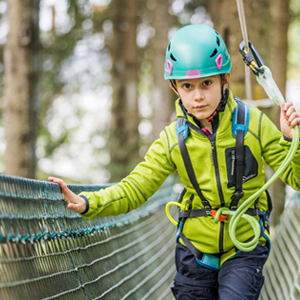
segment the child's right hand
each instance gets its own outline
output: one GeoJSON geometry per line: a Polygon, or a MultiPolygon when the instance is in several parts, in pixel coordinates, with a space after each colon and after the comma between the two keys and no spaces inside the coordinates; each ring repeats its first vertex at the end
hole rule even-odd
{"type": "Polygon", "coordinates": [[[85,211],[86,207],[86,201],[81,197],[77,195],[68,188],[65,182],[61,179],[54,177],[48,177],[48,180],[55,183],[59,184],[61,188],[63,196],[68,203],[68,208],[73,211],[77,213],[81,213],[85,211]]]}

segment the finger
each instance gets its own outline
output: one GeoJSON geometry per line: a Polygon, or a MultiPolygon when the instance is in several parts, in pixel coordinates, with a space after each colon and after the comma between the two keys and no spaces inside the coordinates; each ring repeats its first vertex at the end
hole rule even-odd
{"type": "Polygon", "coordinates": [[[293,112],[288,119],[288,123],[291,124],[292,123],[294,119],[298,118],[300,116],[295,112],[293,112]]]}
{"type": "Polygon", "coordinates": [[[282,116],[286,117],[288,109],[292,106],[292,103],[290,102],[285,103],[281,104],[282,109],[281,113],[282,111],[281,117],[284,117],[282,116]]]}
{"type": "Polygon", "coordinates": [[[66,184],[62,179],[54,177],[50,177],[47,179],[55,183],[59,184],[62,189],[66,189],[66,188],[68,189],[66,184]]]}
{"type": "Polygon", "coordinates": [[[54,177],[49,177],[48,179],[54,183],[60,184],[59,185],[62,191],[63,196],[68,203],[71,201],[75,194],[67,187],[67,185],[62,179],[54,177]]]}
{"type": "Polygon", "coordinates": [[[289,107],[293,106],[294,105],[290,102],[286,102],[285,104],[284,102],[284,110],[287,111],[289,107]]]}
{"type": "Polygon", "coordinates": [[[280,117],[281,121],[283,119],[285,119],[286,112],[285,107],[285,103],[281,103],[281,108],[280,117]]]}
{"type": "Polygon", "coordinates": [[[288,117],[289,118],[295,111],[296,113],[295,107],[294,106],[290,106],[287,110],[286,113],[286,117],[288,117]]]}
{"type": "Polygon", "coordinates": [[[299,126],[300,124],[300,116],[298,116],[298,117],[294,119],[291,123],[292,128],[293,127],[298,124],[299,126]]]}
{"type": "Polygon", "coordinates": [[[82,213],[84,211],[82,207],[83,206],[77,205],[79,204],[69,203],[67,207],[69,207],[67,208],[77,213],[82,213]]]}
{"type": "Polygon", "coordinates": [[[73,211],[77,210],[76,209],[76,205],[72,203],[70,203],[66,206],[69,207],[67,208],[73,211]]]}

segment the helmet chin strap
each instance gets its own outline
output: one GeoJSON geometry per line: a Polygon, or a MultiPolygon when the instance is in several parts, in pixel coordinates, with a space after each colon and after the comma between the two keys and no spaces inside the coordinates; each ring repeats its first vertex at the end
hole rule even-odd
{"type": "Polygon", "coordinates": [[[223,112],[224,110],[228,99],[229,91],[227,88],[224,93],[223,88],[223,86],[222,85],[221,98],[219,104],[217,108],[207,119],[210,123],[212,121],[215,116],[216,116],[218,112],[223,112]]]}
{"type": "Polygon", "coordinates": [[[170,86],[178,96],[180,96],[177,90],[176,83],[175,85],[175,80],[171,80],[173,79],[169,80],[170,84],[170,86]]]}
{"type": "Polygon", "coordinates": [[[224,93],[224,86],[225,85],[224,80],[224,74],[222,74],[220,75],[221,79],[221,98],[219,104],[217,108],[207,119],[210,123],[212,121],[215,116],[216,116],[218,112],[220,112],[224,111],[228,98],[229,92],[227,88],[226,88],[224,93]]]}

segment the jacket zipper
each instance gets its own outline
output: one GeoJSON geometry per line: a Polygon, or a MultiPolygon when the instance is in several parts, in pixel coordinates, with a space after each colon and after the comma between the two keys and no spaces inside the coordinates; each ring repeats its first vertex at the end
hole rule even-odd
{"type": "MultiPolygon", "coordinates": [[[[213,126],[215,130],[213,130],[212,139],[210,139],[212,152],[213,161],[213,165],[215,166],[216,177],[217,181],[218,192],[219,194],[221,207],[225,206],[224,196],[223,193],[222,189],[221,184],[219,169],[215,144],[216,138],[216,134],[215,132],[218,126],[218,118],[217,121],[215,125],[217,127],[213,126]]],[[[219,222],[221,223],[220,228],[219,247],[220,254],[224,252],[223,246],[224,232],[224,222],[219,222]]]]}
{"type": "Polygon", "coordinates": [[[224,253],[223,245],[224,235],[224,222],[221,221],[220,224],[220,232],[219,245],[219,249],[220,253],[224,253]]]}
{"type": "Polygon", "coordinates": [[[220,177],[218,163],[217,159],[217,155],[215,147],[215,135],[214,138],[211,142],[212,147],[210,148],[212,149],[213,163],[215,167],[217,183],[218,191],[221,202],[221,207],[226,205],[225,204],[223,193],[222,190],[220,177]]]}
{"type": "MultiPolygon", "coordinates": [[[[216,120],[212,120],[212,125],[213,133],[207,138],[210,140],[211,144],[211,148],[212,152],[211,151],[212,163],[214,167],[215,166],[218,191],[221,202],[221,207],[225,206],[224,196],[222,190],[220,177],[216,151],[215,146],[216,135],[216,131],[218,127],[219,121],[218,114],[216,120]]],[[[224,233],[224,222],[219,222],[221,223],[220,228],[219,247],[219,251],[220,253],[224,253],[223,245],[224,233]]],[[[206,137],[207,137],[205,133],[200,131],[199,132],[199,133],[206,137]]]]}

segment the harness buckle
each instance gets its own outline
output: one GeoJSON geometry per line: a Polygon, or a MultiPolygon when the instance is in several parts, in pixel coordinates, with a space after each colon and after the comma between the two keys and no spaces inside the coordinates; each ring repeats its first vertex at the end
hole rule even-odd
{"type": "MultiPolygon", "coordinates": [[[[228,215],[224,215],[220,214],[219,219],[219,221],[223,222],[224,221],[227,219],[228,215]]],[[[215,210],[211,210],[211,213],[214,218],[215,218],[217,211],[215,210]]]]}
{"type": "Polygon", "coordinates": [[[212,211],[210,206],[205,206],[205,209],[207,216],[212,216],[212,211]]]}
{"type": "Polygon", "coordinates": [[[233,196],[235,200],[240,200],[242,197],[243,199],[244,193],[243,191],[237,191],[233,194],[235,195],[233,196]]]}
{"type": "Polygon", "coordinates": [[[176,131],[177,139],[182,132],[183,132],[183,138],[185,141],[187,137],[189,132],[188,126],[186,124],[184,119],[183,118],[179,118],[176,123],[176,131]]]}

